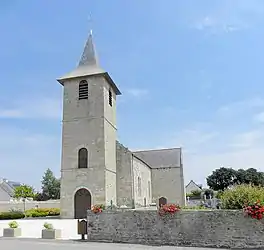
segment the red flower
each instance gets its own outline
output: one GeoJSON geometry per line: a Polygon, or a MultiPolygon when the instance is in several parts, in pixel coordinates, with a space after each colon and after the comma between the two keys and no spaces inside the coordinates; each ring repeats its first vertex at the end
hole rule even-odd
{"type": "Polygon", "coordinates": [[[178,205],[172,204],[165,204],[164,206],[163,204],[159,210],[159,214],[162,215],[169,214],[173,214],[180,210],[180,207],[178,205]]]}
{"type": "Polygon", "coordinates": [[[251,217],[259,220],[263,218],[264,214],[264,205],[261,205],[261,204],[260,200],[258,200],[251,205],[247,205],[244,207],[244,211],[247,215],[251,217]]]}

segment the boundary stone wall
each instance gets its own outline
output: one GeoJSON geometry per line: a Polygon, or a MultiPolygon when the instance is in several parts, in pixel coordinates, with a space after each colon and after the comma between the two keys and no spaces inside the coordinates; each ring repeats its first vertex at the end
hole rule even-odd
{"type": "Polygon", "coordinates": [[[24,205],[24,202],[22,201],[14,201],[16,202],[8,201],[0,201],[0,212],[7,212],[13,209],[15,210],[19,210],[24,211],[24,206],[26,210],[32,209],[37,207],[40,208],[60,208],[60,200],[56,200],[40,201],[33,201],[27,200],[24,205]]]}
{"type": "Polygon", "coordinates": [[[155,211],[141,211],[130,210],[121,212],[105,211],[99,214],[95,214],[88,210],[88,240],[93,241],[116,242],[153,245],[167,245],[205,247],[230,248],[251,248],[264,247],[264,221],[245,217],[242,211],[221,210],[205,211],[180,211],[173,215],[162,217],[155,211]]]}

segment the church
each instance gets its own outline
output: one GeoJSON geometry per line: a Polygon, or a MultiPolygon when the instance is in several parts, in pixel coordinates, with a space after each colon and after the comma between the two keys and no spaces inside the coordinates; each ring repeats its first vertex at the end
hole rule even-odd
{"type": "Polygon", "coordinates": [[[95,48],[91,32],[78,65],[73,71],[56,80],[63,86],[63,112],[62,135],[61,180],[61,218],[85,218],[87,210],[96,204],[102,204],[106,206],[121,206],[131,208],[147,207],[154,203],[158,204],[175,203],[185,206],[185,190],[183,172],[182,152],[181,148],[156,149],[132,152],[117,140],[116,103],[121,92],[108,72],[101,68],[95,48]]]}

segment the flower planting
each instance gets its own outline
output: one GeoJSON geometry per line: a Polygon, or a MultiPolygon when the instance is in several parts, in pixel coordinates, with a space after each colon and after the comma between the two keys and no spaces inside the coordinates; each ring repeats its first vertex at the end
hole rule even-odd
{"type": "Polygon", "coordinates": [[[92,206],[92,207],[91,211],[95,213],[100,213],[104,210],[105,206],[101,204],[99,204],[92,206]]]}
{"type": "Polygon", "coordinates": [[[246,216],[248,216],[252,218],[257,219],[259,220],[263,218],[264,212],[264,203],[259,200],[257,201],[256,202],[247,204],[244,208],[244,213],[245,211],[246,216]]]}
{"type": "Polygon", "coordinates": [[[172,215],[179,211],[180,211],[180,206],[175,204],[164,204],[166,205],[162,205],[159,210],[159,215],[161,216],[168,215],[172,215]]]}

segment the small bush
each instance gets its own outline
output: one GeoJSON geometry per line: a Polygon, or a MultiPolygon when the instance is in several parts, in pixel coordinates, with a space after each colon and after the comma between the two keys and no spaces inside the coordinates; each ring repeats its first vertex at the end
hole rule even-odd
{"type": "Polygon", "coordinates": [[[202,192],[201,190],[194,190],[190,192],[192,193],[192,195],[196,197],[200,197],[202,192]]]}
{"type": "Polygon", "coordinates": [[[15,219],[20,219],[25,217],[25,214],[22,212],[15,212],[11,211],[13,212],[4,212],[0,213],[0,220],[4,220],[15,219]]]}
{"type": "Polygon", "coordinates": [[[25,213],[27,218],[28,217],[40,217],[55,216],[60,215],[60,209],[56,208],[38,208],[37,209],[33,209],[27,210],[25,213]]]}
{"type": "Polygon", "coordinates": [[[222,193],[220,197],[221,201],[221,208],[226,209],[242,209],[245,205],[246,204],[253,203],[259,200],[260,201],[264,201],[264,187],[253,186],[249,185],[238,185],[231,189],[227,190],[226,190],[222,193]]]}
{"type": "Polygon", "coordinates": [[[54,229],[53,225],[50,223],[45,222],[43,226],[45,227],[43,228],[50,230],[54,229]]]}
{"type": "Polygon", "coordinates": [[[10,228],[18,228],[18,223],[15,221],[13,221],[8,224],[10,228]]]}

